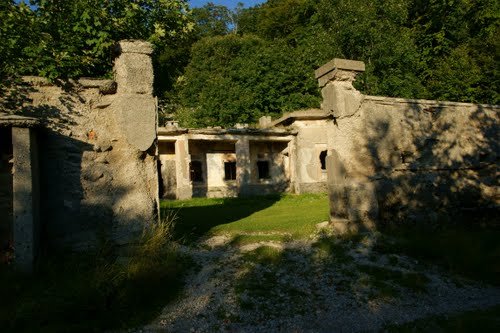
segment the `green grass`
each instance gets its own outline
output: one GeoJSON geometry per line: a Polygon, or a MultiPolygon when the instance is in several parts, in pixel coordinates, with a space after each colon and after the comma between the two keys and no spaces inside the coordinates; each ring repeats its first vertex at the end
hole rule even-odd
{"type": "Polygon", "coordinates": [[[180,257],[168,239],[169,228],[162,224],[158,226],[143,238],[131,251],[125,263],[118,263],[109,246],[95,253],[77,254],[53,254],[42,261],[36,273],[32,275],[25,275],[18,273],[9,265],[0,265],[0,327],[2,332],[101,332],[107,330],[123,329],[148,323],[156,317],[164,306],[178,294],[182,287],[182,276],[189,263],[188,258],[180,257]]]}
{"type": "Polygon", "coordinates": [[[290,233],[293,238],[305,237],[314,232],[316,223],[328,220],[328,200],[326,194],[306,194],[304,195],[277,195],[243,198],[231,198],[195,199],[180,201],[162,201],[161,206],[164,214],[174,212],[177,216],[179,221],[175,230],[175,237],[189,242],[193,242],[204,235],[222,233],[237,235],[237,234],[259,232],[263,233],[270,232],[280,232],[284,234],[290,233]]]}

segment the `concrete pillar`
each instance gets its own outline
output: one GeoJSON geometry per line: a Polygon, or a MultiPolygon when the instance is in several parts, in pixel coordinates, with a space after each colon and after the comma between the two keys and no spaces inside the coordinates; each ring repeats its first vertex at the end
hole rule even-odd
{"type": "Polygon", "coordinates": [[[155,143],[157,123],[157,112],[156,99],[153,95],[153,80],[154,78],[151,57],[153,50],[151,44],[147,42],[135,40],[127,40],[118,42],[118,47],[121,55],[115,60],[114,69],[115,80],[117,84],[117,97],[114,103],[115,107],[119,110],[118,118],[118,122],[129,144],[141,151],[146,151],[155,143]]]}
{"type": "Polygon", "coordinates": [[[12,127],[12,138],[14,162],[13,169],[13,231],[15,258],[15,263],[20,270],[27,272],[32,272],[36,258],[39,245],[39,216],[38,207],[39,203],[38,192],[38,162],[36,138],[34,131],[30,128],[12,127]]]}
{"type": "Polygon", "coordinates": [[[329,154],[326,158],[326,166],[327,170],[328,186],[330,205],[330,220],[335,223],[339,222],[343,223],[347,223],[348,216],[348,212],[346,198],[345,178],[346,176],[345,170],[338,154],[335,150],[330,150],[329,154]]]}
{"type": "Polygon", "coordinates": [[[190,199],[192,196],[192,189],[190,179],[190,172],[189,168],[190,164],[189,143],[188,138],[184,136],[175,141],[175,158],[176,162],[177,192],[177,199],[183,200],[184,199],[190,199]]]}
{"type": "Polygon", "coordinates": [[[365,71],[365,64],[360,61],[341,59],[335,59],[322,66],[315,71],[315,75],[322,90],[323,102],[321,106],[323,110],[331,113],[335,119],[339,119],[353,115],[358,109],[362,100],[362,94],[354,88],[352,84],[356,77],[357,73],[365,71]]]}
{"type": "Polygon", "coordinates": [[[235,147],[236,158],[237,168],[237,182],[239,189],[239,193],[242,195],[250,194],[247,191],[251,181],[251,165],[249,140],[246,137],[242,137],[236,142],[235,147]]]}

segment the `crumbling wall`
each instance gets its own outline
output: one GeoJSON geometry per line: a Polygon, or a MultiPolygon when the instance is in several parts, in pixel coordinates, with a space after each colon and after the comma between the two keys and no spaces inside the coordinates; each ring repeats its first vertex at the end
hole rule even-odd
{"type": "Polygon", "coordinates": [[[350,68],[334,69],[341,72],[331,76],[331,81],[322,81],[325,85],[323,94],[329,96],[323,107],[331,108],[336,123],[328,128],[328,146],[331,156],[338,155],[338,160],[329,156],[330,168],[343,170],[343,181],[331,180],[330,185],[332,219],[346,218],[351,222],[363,222],[357,224],[372,229],[376,220],[392,223],[463,221],[482,223],[491,223],[500,203],[497,176],[499,145],[498,140],[499,106],[367,96],[362,95],[351,86],[356,71],[360,71],[360,66],[352,66],[350,74],[346,75],[350,68]],[[347,213],[342,216],[337,215],[340,203],[347,213]],[[328,95],[333,90],[336,95],[328,95]]]}
{"type": "Polygon", "coordinates": [[[328,127],[332,125],[330,120],[297,120],[293,125],[298,132],[296,144],[296,168],[297,176],[296,193],[322,193],[327,192],[327,178],[326,169],[321,169],[320,153],[327,150],[327,143],[328,127]]]}
{"type": "Polygon", "coordinates": [[[157,221],[159,212],[156,131],[156,101],[152,94],[153,73],[150,56],[153,50],[148,43],[137,41],[123,41],[118,44],[119,57],[115,61],[115,80],[102,80],[82,79],[76,82],[68,82],[63,85],[50,84],[44,79],[31,77],[25,79],[31,102],[24,105],[24,114],[41,118],[44,126],[40,133],[40,150],[42,223],[46,240],[55,246],[67,246],[74,249],[85,249],[94,247],[102,241],[112,241],[117,244],[126,244],[141,233],[145,225],[157,221]]]}

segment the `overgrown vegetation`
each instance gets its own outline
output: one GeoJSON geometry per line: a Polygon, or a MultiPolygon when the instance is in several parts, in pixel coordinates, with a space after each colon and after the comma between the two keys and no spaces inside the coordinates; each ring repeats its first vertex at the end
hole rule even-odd
{"type": "Polygon", "coordinates": [[[334,57],[361,60],[367,64],[367,71],[358,79],[358,88],[367,94],[496,104],[500,104],[500,38],[500,4],[495,0],[424,1],[420,0],[373,0],[361,2],[350,0],[270,0],[251,8],[237,7],[233,10],[223,6],[211,4],[189,11],[186,0],[150,0],[76,1],[32,0],[33,7],[7,0],[1,0],[0,8],[0,88],[8,82],[7,78],[26,74],[47,76],[51,79],[84,76],[105,76],[110,74],[112,59],[110,53],[113,43],[120,39],[139,38],[151,41],[155,46],[155,90],[161,101],[162,119],[175,117],[185,126],[231,126],[238,122],[254,122],[262,115],[277,116],[284,112],[300,108],[319,107],[320,95],[313,71],[334,57]]]}
{"type": "Polygon", "coordinates": [[[496,36],[500,34],[500,5],[494,0],[425,1],[417,0],[374,0],[361,2],[350,0],[269,0],[262,4],[234,12],[232,18],[210,15],[210,5],[200,9],[215,23],[212,32],[194,40],[189,53],[190,59],[166,100],[175,116],[186,126],[228,126],[238,122],[255,122],[260,115],[277,116],[283,112],[300,108],[319,107],[320,96],[313,70],[335,57],[362,60],[367,64],[367,71],[358,79],[358,86],[365,94],[496,104],[500,103],[500,75],[496,69],[500,67],[500,42],[496,36]],[[234,29],[220,30],[221,23],[234,29]]]}
{"type": "Polygon", "coordinates": [[[126,253],[119,255],[110,246],[103,246],[100,251],[90,254],[52,254],[41,262],[35,275],[28,276],[17,273],[9,266],[0,266],[0,325],[2,332],[99,332],[112,329],[121,329],[147,323],[157,316],[162,307],[175,297],[182,287],[182,276],[190,259],[179,255],[174,244],[170,241],[171,231],[171,222],[163,222],[148,230],[139,243],[126,253]]]}

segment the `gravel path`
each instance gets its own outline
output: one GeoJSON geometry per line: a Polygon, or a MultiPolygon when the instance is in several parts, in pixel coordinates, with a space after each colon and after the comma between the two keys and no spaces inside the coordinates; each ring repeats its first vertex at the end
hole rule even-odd
{"type": "Polygon", "coordinates": [[[345,332],[378,331],[388,324],[400,324],[433,315],[448,314],[489,307],[500,304],[500,289],[470,281],[446,275],[437,268],[419,263],[413,259],[396,254],[380,254],[373,250],[376,240],[372,235],[357,243],[347,243],[317,235],[308,241],[282,243],[274,242],[262,242],[240,246],[229,246],[230,238],[222,235],[206,240],[195,247],[181,247],[181,251],[190,255],[198,266],[187,276],[185,292],[179,299],[166,307],[155,321],[136,332],[345,332]]]}

